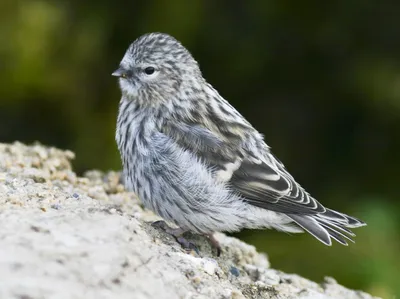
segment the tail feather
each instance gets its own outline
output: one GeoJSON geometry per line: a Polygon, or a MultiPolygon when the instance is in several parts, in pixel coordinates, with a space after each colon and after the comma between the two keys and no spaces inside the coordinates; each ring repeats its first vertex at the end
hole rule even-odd
{"type": "MultiPolygon", "coordinates": [[[[331,238],[332,238],[341,244],[347,246],[348,244],[346,240],[350,241],[350,242],[354,243],[354,240],[350,237],[344,234],[337,230],[332,229],[332,227],[330,227],[326,224],[322,223],[321,224],[328,232],[331,238]]],[[[355,236],[354,233],[353,235],[355,236]]]]}
{"type": "Polygon", "coordinates": [[[348,228],[354,228],[367,225],[366,223],[353,217],[328,209],[326,209],[326,212],[314,215],[309,215],[289,214],[288,216],[297,224],[324,244],[330,246],[331,244],[331,238],[343,245],[348,245],[347,241],[353,242],[355,241],[351,238],[357,236],[348,228]]]}
{"type": "Polygon", "coordinates": [[[366,224],[366,223],[354,217],[335,211],[327,208],[325,212],[317,215],[321,218],[326,218],[333,221],[343,223],[346,227],[351,228],[355,228],[363,226],[367,225],[366,224]]]}
{"type": "Polygon", "coordinates": [[[344,226],[342,225],[344,224],[334,222],[334,220],[329,220],[325,218],[320,217],[316,216],[318,222],[322,225],[330,227],[330,228],[341,232],[349,235],[352,237],[354,237],[356,236],[354,232],[344,226]]]}
{"type": "Polygon", "coordinates": [[[301,227],[327,246],[331,246],[331,241],[330,236],[327,230],[320,225],[316,219],[311,216],[298,215],[294,215],[293,214],[289,215],[288,216],[296,222],[301,227]]]}

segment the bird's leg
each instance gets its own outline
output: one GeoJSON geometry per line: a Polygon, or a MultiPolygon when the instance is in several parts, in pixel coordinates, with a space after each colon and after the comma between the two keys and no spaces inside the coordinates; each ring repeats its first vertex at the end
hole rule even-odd
{"type": "Polygon", "coordinates": [[[208,234],[205,235],[208,237],[209,241],[213,248],[215,248],[217,251],[217,256],[219,257],[222,251],[222,249],[219,243],[214,236],[214,234],[212,233],[208,234]]]}
{"type": "Polygon", "coordinates": [[[198,255],[199,253],[197,247],[191,242],[184,238],[183,235],[188,230],[179,227],[177,228],[171,228],[165,221],[161,220],[152,223],[152,226],[163,230],[168,234],[174,237],[176,240],[182,247],[183,248],[187,250],[194,250],[198,255]]]}

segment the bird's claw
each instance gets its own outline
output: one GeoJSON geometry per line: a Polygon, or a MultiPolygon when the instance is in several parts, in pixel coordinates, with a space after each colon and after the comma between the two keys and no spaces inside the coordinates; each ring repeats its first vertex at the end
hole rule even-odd
{"type": "Polygon", "coordinates": [[[207,236],[212,247],[216,249],[217,253],[218,258],[221,255],[222,249],[218,241],[214,236],[212,233],[210,234],[207,235],[207,236]]]}
{"type": "Polygon", "coordinates": [[[164,231],[168,234],[174,237],[178,243],[182,246],[182,248],[188,251],[195,251],[199,255],[199,251],[194,243],[191,242],[182,236],[186,231],[184,229],[177,227],[179,228],[171,228],[165,221],[161,220],[152,223],[153,227],[162,229],[164,231]]]}
{"type": "Polygon", "coordinates": [[[152,227],[159,228],[165,231],[169,228],[170,228],[165,221],[161,220],[160,220],[153,222],[151,225],[152,227]]]}
{"type": "Polygon", "coordinates": [[[186,238],[182,237],[177,237],[176,239],[178,243],[182,246],[182,248],[189,252],[193,250],[194,251],[195,251],[198,256],[200,254],[198,249],[196,245],[193,243],[187,240],[186,238]]]}
{"type": "MultiPolygon", "coordinates": [[[[195,251],[199,255],[199,251],[196,245],[188,240],[182,236],[182,235],[187,231],[179,227],[177,228],[171,228],[165,221],[161,220],[152,223],[153,227],[162,229],[164,231],[168,234],[174,237],[178,243],[182,246],[182,248],[188,251],[195,251]]],[[[209,238],[208,239],[212,247],[216,249],[218,258],[221,255],[222,249],[219,243],[215,238],[213,234],[211,233],[212,234],[208,234],[204,235],[209,238]]]]}

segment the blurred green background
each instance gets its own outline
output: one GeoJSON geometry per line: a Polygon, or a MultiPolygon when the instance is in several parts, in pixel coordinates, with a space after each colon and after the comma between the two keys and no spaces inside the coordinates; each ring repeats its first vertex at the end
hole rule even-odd
{"type": "Polygon", "coordinates": [[[385,298],[391,298],[400,293],[400,240],[398,232],[400,228],[399,174],[400,162],[400,2],[386,0],[378,1],[342,0],[329,3],[318,1],[207,1],[161,0],[157,1],[91,0],[81,1],[1,0],[0,8],[0,142],[37,141],[77,152],[74,168],[79,172],[94,168],[105,170],[121,168],[114,138],[114,133],[119,95],[116,79],[111,76],[129,44],[141,34],[153,31],[168,32],[181,41],[201,64],[204,76],[265,135],[269,145],[301,184],[324,204],[365,220],[369,226],[357,230],[357,243],[346,248],[336,243],[330,249],[306,234],[292,236],[271,231],[245,231],[237,235],[268,253],[273,267],[320,281],[329,274],[347,287],[361,289],[385,298]]]}

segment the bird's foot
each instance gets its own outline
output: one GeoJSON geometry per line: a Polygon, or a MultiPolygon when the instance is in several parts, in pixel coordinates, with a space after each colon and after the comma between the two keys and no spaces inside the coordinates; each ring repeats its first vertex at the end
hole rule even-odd
{"type": "Polygon", "coordinates": [[[222,249],[218,241],[215,237],[213,233],[209,233],[211,234],[206,234],[206,236],[207,236],[212,247],[216,249],[218,258],[221,255],[222,249]]]}
{"type": "Polygon", "coordinates": [[[152,224],[153,227],[159,228],[166,232],[168,234],[174,237],[179,244],[181,245],[184,250],[189,251],[194,251],[198,254],[199,254],[199,250],[197,249],[196,245],[184,238],[183,235],[187,230],[180,228],[181,227],[175,228],[171,228],[165,221],[161,220],[154,222],[152,224]]]}
{"type": "Polygon", "coordinates": [[[151,224],[154,227],[159,228],[163,230],[168,234],[173,236],[176,238],[180,237],[182,235],[187,231],[179,227],[177,228],[171,228],[165,221],[161,220],[158,221],[156,221],[151,224]]]}

